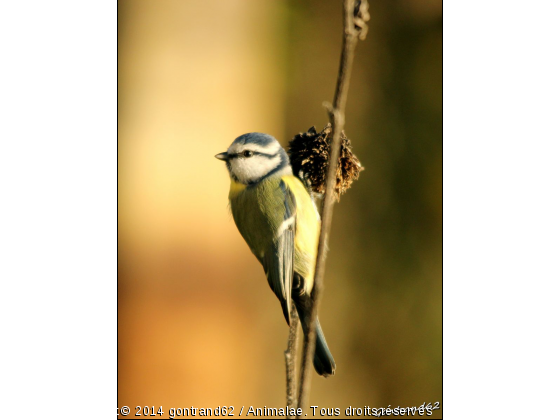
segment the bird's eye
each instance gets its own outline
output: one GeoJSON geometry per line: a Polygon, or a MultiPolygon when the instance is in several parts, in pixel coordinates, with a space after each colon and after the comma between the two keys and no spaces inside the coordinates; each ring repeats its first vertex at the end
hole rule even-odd
{"type": "Polygon", "coordinates": [[[253,152],[249,150],[247,150],[243,152],[243,156],[247,158],[251,157],[253,156],[253,152]]]}

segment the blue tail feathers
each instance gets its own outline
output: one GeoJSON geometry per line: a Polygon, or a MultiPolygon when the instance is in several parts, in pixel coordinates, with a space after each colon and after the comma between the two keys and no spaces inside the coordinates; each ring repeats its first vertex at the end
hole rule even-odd
{"type": "Polygon", "coordinates": [[[335,374],[336,365],[333,357],[329,349],[318,319],[317,318],[316,325],[316,346],[314,358],[314,361],[313,361],[315,369],[319,375],[326,377],[330,376],[335,374]]]}
{"type": "MultiPolygon", "coordinates": [[[[335,374],[336,364],[334,359],[328,347],[325,337],[318,319],[316,321],[316,345],[313,363],[316,371],[320,375],[326,377],[335,374]]],[[[301,302],[296,301],[296,307],[301,321],[303,332],[307,336],[309,329],[309,312],[304,310],[303,305],[298,304],[301,302]]]]}

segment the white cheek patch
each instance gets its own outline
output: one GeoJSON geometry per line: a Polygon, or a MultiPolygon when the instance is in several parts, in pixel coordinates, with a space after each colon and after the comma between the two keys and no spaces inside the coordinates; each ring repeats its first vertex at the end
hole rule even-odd
{"type": "Polygon", "coordinates": [[[232,173],[236,176],[241,183],[249,183],[257,180],[263,177],[277,167],[278,167],[281,162],[281,157],[279,156],[270,157],[255,155],[253,157],[247,158],[235,158],[231,160],[232,173]]]}

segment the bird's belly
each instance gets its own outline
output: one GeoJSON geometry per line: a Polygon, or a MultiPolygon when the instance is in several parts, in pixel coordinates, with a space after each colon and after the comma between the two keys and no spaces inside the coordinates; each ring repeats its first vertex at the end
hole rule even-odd
{"type": "Polygon", "coordinates": [[[253,254],[261,261],[267,249],[273,239],[273,232],[267,217],[262,211],[258,204],[256,193],[253,188],[252,190],[246,190],[229,200],[233,217],[237,227],[242,236],[245,240],[253,254]]]}
{"type": "MultiPolygon", "coordinates": [[[[284,202],[263,204],[266,196],[263,192],[266,185],[242,188],[232,184],[230,195],[230,204],[233,217],[239,231],[254,255],[262,262],[264,255],[276,239],[278,228],[282,224],[284,216],[284,202]],[[268,208],[269,212],[265,213],[264,208],[268,208]]],[[[303,185],[294,184],[288,180],[292,189],[300,193],[296,195],[297,204],[296,223],[296,232],[294,240],[294,270],[304,278],[306,291],[310,292],[312,287],[320,223],[315,209],[307,192],[303,189],[303,185]],[[297,191],[300,187],[302,191],[297,191]]]]}

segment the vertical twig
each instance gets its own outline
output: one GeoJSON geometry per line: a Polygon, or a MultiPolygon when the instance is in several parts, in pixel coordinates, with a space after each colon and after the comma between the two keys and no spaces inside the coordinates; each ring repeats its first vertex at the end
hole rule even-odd
{"type": "MultiPolygon", "coordinates": [[[[292,299],[291,314],[291,322],[289,330],[288,345],[285,353],[284,351],[286,367],[286,403],[288,408],[294,408],[297,406],[296,389],[296,375],[295,371],[297,348],[298,332],[299,320],[294,301],[292,299]]],[[[291,419],[296,417],[287,414],[286,418],[291,419]]]]}
{"type": "Polygon", "coordinates": [[[311,362],[315,351],[316,337],[316,322],[319,304],[323,288],[328,239],[332,221],[333,207],[335,199],[334,190],[336,178],[336,172],[340,154],[341,142],[341,134],[345,121],[345,108],[355,48],[359,38],[364,39],[366,30],[365,22],[368,18],[367,9],[367,0],[343,0],[344,20],[344,31],[339,70],[333,104],[323,103],[328,110],[333,130],[333,138],[331,143],[325,197],[321,214],[322,223],[319,241],[313,290],[311,295],[312,301],[311,321],[308,335],[305,339],[300,375],[298,407],[302,409],[302,415],[297,417],[305,416],[304,407],[307,403],[310,387],[311,362]]]}

